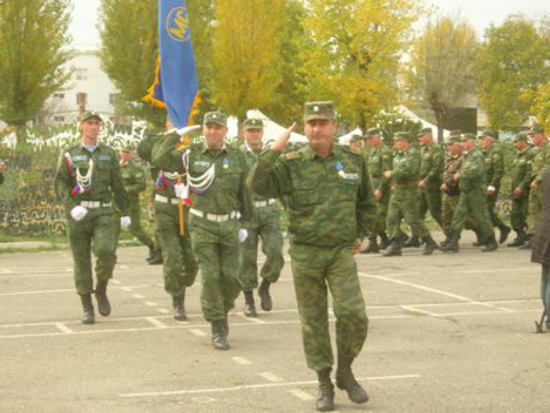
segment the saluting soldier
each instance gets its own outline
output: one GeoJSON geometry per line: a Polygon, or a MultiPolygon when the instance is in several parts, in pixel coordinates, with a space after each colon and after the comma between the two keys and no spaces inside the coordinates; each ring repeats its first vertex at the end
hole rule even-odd
{"type": "Polygon", "coordinates": [[[544,127],[541,125],[534,125],[529,132],[532,142],[536,149],[532,164],[532,177],[531,181],[528,205],[527,228],[527,241],[520,249],[531,249],[531,239],[536,230],[536,225],[537,217],[541,209],[542,203],[542,192],[540,186],[546,172],[550,167],[550,146],[545,135],[544,127]]]}
{"type": "Polygon", "coordinates": [[[204,142],[191,145],[186,149],[174,150],[174,145],[177,141],[176,137],[168,138],[162,143],[157,158],[161,160],[169,160],[187,171],[187,185],[183,189],[182,197],[191,205],[189,223],[192,245],[201,273],[201,305],[203,314],[206,320],[211,323],[213,347],[218,350],[228,350],[229,346],[227,339],[229,332],[227,313],[234,307],[234,303],[241,290],[238,277],[240,245],[247,237],[247,226],[250,220],[252,207],[249,190],[245,186],[246,175],[248,171],[244,155],[238,148],[226,144],[225,139],[227,132],[227,115],[218,111],[205,113],[203,121],[204,142]]]}
{"type": "Polygon", "coordinates": [[[458,252],[459,248],[458,241],[467,219],[471,216],[479,226],[479,232],[481,236],[481,240],[485,247],[482,251],[486,252],[495,251],[498,247],[490,219],[485,192],[486,178],[484,157],[482,153],[476,149],[476,138],[474,134],[464,134],[462,144],[464,149],[462,162],[459,171],[453,176],[453,180],[458,183],[460,192],[458,203],[454,212],[451,227],[450,241],[441,249],[451,252],[458,252]]]}
{"type": "Polygon", "coordinates": [[[185,223],[188,216],[189,207],[176,195],[176,186],[181,184],[185,178],[186,171],[178,160],[164,154],[167,151],[180,149],[185,147],[181,137],[170,122],[167,122],[167,131],[163,134],[152,134],[146,137],[138,146],[138,152],[143,159],[149,161],[153,169],[157,172],[157,176],[154,189],[154,211],[155,234],[160,243],[162,254],[164,285],[165,290],[172,298],[172,305],[174,312],[174,318],[179,321],[183,321],[187,319],[185,304],[186,289],[193,285],[198,271],[198,266],[192,250],[189,229],[185,223]]]}
{"type": "Polygon", "coordinates": [[[390,247],[384,256],[397,256],[402,254],[402,243],[400,239],[400,225],[403,218],[411,228],[412,235],[417,237],[425,244],[424,255],[430,255],[438,247],[424,223],[420,217],[419,210],[420,194],[419,189],[420,163],[420,155],[418,150],[412,147],[411,137],[408,132],[397,132],[393,137],[395,152],[392,169],[383,173],[386,178],[391,180],[392,192],[390,198],[387,217],[387,226],[391,242],[390,247]]]}
{"type": "Polygon", "coordinates": [[[500,189],[500,184],[504,174],[504,154],[501,146],[495,143],[496,137],[494,131],[486,130],[480,135],[480,144],[483,149],[483,153],[485,157],[485,161],[487,186],[487,200],[491,221],[493,226],[499,228],[500,234],[499,243],[501,244],[505,242],[511,230],[498,216],[496,209],[496,203],[500,189]]]}
{"type": "MultiPolygon", "coordinates": [[[[280,223],[280,211],[275,199],[251,193],[251,198],[253,202],[253,212],[247,228],[248,236],[242,244],[241,249],[240,269],[239,273],[241,286],[245,297],[245,304],[244,315],[251,317],[257,316],[254,299],[253,290],[257,288],[260,299],[261,310],[268,311],[272,310],[272,299],[270,293],[270,285],[277,281],[284,265],[283,250],[283,238],[280,223]],[[258,289],[258,268],[257,261],[259,240],[262,240],[262,250],[267,258],[260,271],[261,283],[258,289]]],[[[261,119],[251,118],[245,120],[243,127],[245,143],[242,147],[248,171],[254,166],[263,148],[264,125],[261,119]]]]}
{"type": "Polygon", "coordinates": [[[512,203],[510,216],[512,227],[517,235],[514,241],[508,244],[509,247],[519,247],[525,242],[526,236],[526,221],[528,209],[528,203],[532,173],[531,171],[533,154],[528,143],[528,135],[521,133],[514,135],[513,144],[516,149],[516,156],[512,165],[511,176],[511,195],[512,203]]]}
{"type": "Polygon", "coordinates": [[[382,131],[378,128],[369,128],[366,134],[366,139],[368,151],[364,151],[366,155],[369,177],[377,203],[377,213],[374,225],[371,232],[368,234],[369,244],[363,253],[376,253],[381,249],[385,249],[389,244],[389,240],[386,233],[386,219],[390,195],[390,180],[384,177],[384,172],[392,169],[392,159],[393,155],[390,147],[383,143],[382,136],[382,131]],[[380,246],[377,241],[378,235],[381,240],[380,246]]]}
{"type": "MultiPolygon", "coordinates": [[[[129,215],[131,218],[131,223],[128,229],[138,240],[149,248],[149,256],[147,260],[152,259],[156,254],[157,249],[152,238],[147,233],[141,225],[141,218],[140,195],[146,188],[146,177],[145,172],[141,166],[137,164],[133,158],[134,151],[131,143],[123,143],[119,151],[120,165],[122,181],[128,195],[129,205],[129,215]]],[[[118,243],[120,231],[120,226],[117,226],[116,238],[118,243]]],[[[119,217],[120,211],[116,211],[119,217]]]]}
{"type": "Polygon", "coordinates": [[[109,279],[112,278],[115,261],[116,244],[115,239],[115,223],[112,203],[114,198],[122,216],[120,222],[123,229],[131,224],[131,219],[128,215],[128,201],[121,177],[119,162],[116,152],[111,148],[98,142],[102,119],[98,113],[88,111],[83,113],[80,119],[81,142],[61,152],[58,163],[54,182],[56,194],[66,208],[67,216],[67,231],[74,264],[74,279],[77,292],[80,297],[83,309],[82,324],[92,324],[96,321],[91,296],[94,291],[94,283],[92,273],[91,253],[92,247],[96,260],[95,270],[97,279],[95,289],[99,313],[103,316],[109,316],[111,308],[106,292],[109,279]]]}
{"type": "Polygon", "coordinates": [[[346,390],[350,399],[358,404],[368,401],[367,393],[354,378],[351,368],[352,362],[359,354],[367,335],[368,321],[353,254],[359,252],[361,239],[366,235],[371,224],[376,208],[364,158],[360,150],[335,144],[335,137],[337,126],[333,102],[307,102],[304,108],[304,131],[309,143],[303,149],[281,155],[295,125],[282,134],[269,149],[263,152],[249,176],[249,181],[253,191],[266,197],[284,197],[289,216],[290,251],[295,290],[302,326],[303,341],[308,367],[317,372],[319,383],[319,393],[316,406],[319,411],[334,410],[334,390],[331,378],[331,369],[334,362],[329,333],[327,293],[327,286],[332,294],[336,327],[338,362],[336,381],[338,388],[346,390]]]}

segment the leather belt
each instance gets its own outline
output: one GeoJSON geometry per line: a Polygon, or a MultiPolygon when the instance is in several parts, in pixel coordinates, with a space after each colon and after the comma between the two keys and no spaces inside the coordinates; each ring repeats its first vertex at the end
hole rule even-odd
{"type": "Polygon", "coordinates": [[[259,208],[266,207],[275,204],[275,199],[267,199],[269,200],[261,201],[256,201],[253,203],[254,207],[259,208]]]}
{"type": "Polygon", "coordinates": [[[155,194],[155,198],[154,196],[155,201],[162,203],[177,205],[179,203],[179,199],[177,198],[172,198],[164,196],[157,194],[155,194]]]}
{"type": "Polygon", "coordinates": [[[233,211],[228,214],[220,214],[222,215],[216,214],[206,213],[197,209],[191,208],[190,213],[194,215],[205,219],[214,222],[218,222],[218,223],[227,221],[231,219],[236,219],[240,218],[240,213],[237,211],[233,211]]]}
{"type": "Polygon", "coordinates": [[[79,205],[86,208],[92,208],[109,207],[111,206],[111,202],[93,201],[86,201],[84,200],[79,202],[79,205]]]}

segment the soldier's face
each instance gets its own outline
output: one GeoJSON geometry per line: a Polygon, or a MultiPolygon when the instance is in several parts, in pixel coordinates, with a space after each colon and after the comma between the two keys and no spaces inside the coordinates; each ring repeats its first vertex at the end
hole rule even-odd
{"type": "Polygon", "coordinates": [[[121,160],[126,162],[130,160],[132,157],[132,152],[130,151],[125,150],[121,150],[120,149],[119,154],[121,160]]]}
{"type": "Polygon", "coordinates": [[[452,155],[457,155],[461,154],[463,149],[461,145],[454,143],[456,144],[452,144],[449,146],[449,150],[452,155]]]}
{"type": "Polygon", "coordinates": [[[82,140],[85,145],[96,145],[101,126],[101,122],[99,119],[92,117],[80,123],[80,128],[82,135],[82,140]]]}
{"type": "Polygon", "coordinates": [[[203,127],[203,133],[205,137],[207,147],[211,149],[222,149],[224,142],[224,137],[226,136],[228,129],[227,127],[219,125],[215,123],[206,123],[203,127]]]}
{"type": "Polygon", "coordinates": [[[315,150],[323,150],[330,147],[334,140],[337,126],[335,121],[331,120],[315,119],[306,122],[304,126],[304,132],[311,146],[315,150]]]}
{"type": "Polygon", "coordinates": [[[420,144],[423,145],[427,145],[431,143],[433,139],[431,134],[427,133],[427,134],[422,135],[419,139],[420,144]]]}
{"type": "Polygon", "coordinates": [[[262,146],[262,139],[264,135],[264,130],[262,129],[245,129],[243,132],[244,137],[246,142],[250,147],[254,149],[263,147],[262,146]]]}
{"type": "Polygon", "coordinates": [[[528,145],[526,141],[522,140],[518,140],[514,142],[513,143],[514,147],[519,151],[521,151],[525,149],[528,145]]]}
{"type": "Polygon", "coordinates": [[[403,139],[400,139],[394,142],[394,148],[399,151],[401,151],[405,150],[409,147],[409,143],[407,140],[403,139]]]}
{"type": "Polygon", "coordinates": [[[469,139],[463,142],[463,146],[464,150],[468,151],[474,147],[475,145],[475,141],[471,139],[469,139]]]}
{"type": "Polygon", "coordinates": [[[362,141],[352,141],[354,142],[350,142],[350,147],[355,147],[353,148],[361,149],[363,145],[362,141]]]}
{"type": "Polygon", "coordinates": [[[380,145],[381,141],[381,140],[380,136],[374,136],[370,138],[367,141],[368,146],[372,147],[376,147],[380,145]]]}
{"type": "Polygon", "coordinates": [[[543,145],[546,140],[546,138],[544,134],[542,133],[536,133],[531,136],[532,141],[534,145],[539,146],[543,145]]]}
{"type": "Polygon", "coordinates": [[[490,137],[483,137],[480,141],[480,145],[485,149],[486,149],[490,148],[493,142],[492,138],[490,137]]]}

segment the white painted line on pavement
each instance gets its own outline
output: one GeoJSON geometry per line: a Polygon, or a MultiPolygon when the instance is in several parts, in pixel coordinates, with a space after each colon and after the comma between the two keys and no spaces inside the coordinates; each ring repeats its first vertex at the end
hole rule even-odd
{"type": "MultiPolygon", "coordinates": [[[[317,385],[318,381],[298,381],[294,382],[289,382],[269,383],[249,385],[242,385],[231,387],[213,388],[186,390],[178,390],[154,392],[130,393],[125,393],[119,394],[119,397],[124,398],[154,397],[209,393],[214,393],[246,390],[255,389],[280,387],[312,385],[317,385]]],[[[388,381],[420,378],[422,376],[418,374],[410,374],[406,375],[378,376],[360,378],[356,378],[356,380],[363,381],[388,381]]]]}
{"type": "Polygon", "coordinates": [[[398,284],[441,295],[453,298],[461,301],[486,307],[499,309],[503,312],[513,313],[514,311],[507,308],[497,306],[487,302],[483,302],[474,300],[467,297],[462,296],[452,293],[441,290],[428,287],[418,284],[386,277],[382,276],[371,276],[361,272],[358,272],[359,275],[364,278],[372,278],[380,280],[398,284]]]}
{"type": "Polygon", "coordinates": [[[315,397],[304,391],[299,389],[291,389],[287,391],[302,401],[311,401],[315,399],[315,397]]]}
{"type": "Polygon", "coordinates": [[[68,327],[63,323],[59,322],[57,322],[56,324],[55,322],[55,327],[63,333],[66,334],[74,334],[74,331],[68,327]]]}
{"type": "Polygon", "coordinates": [[[208,335],[203,331],[199,329],[197,329],[193,328],[188,330],[194,335],[200,337],[204,337],[208,335]]]}
{"type": "Polygon", "coordinates": [[[118,266],[118,269],[125,270],[127,270],[131,268],[127,265],[122,264],[118,266]]]}
{"type": "Polygon", "coordinates": [[[121,283],[119,280],[115,279],[111,279],[111,283],[118,285],[122,284],[121,283]]]}
{"type": "Polygon", "coordinates": [[[433,317],[439,317],[441,316],[436,313],[435,313],[425,310],[418,309],[417,307],[410,305],[400,305],[400,307],[404,310],[408,312],[417,313],[427,315],[433,317]]]}
{"type": "Polygon", "coordinates": [[[263,324],[265,323],[265,321],[257,317],[248,317],[241,313],[234,313],[234,315],[235,315],[246,320],[254,323],[263,324]]]}
{"type": "Polygon", "coordinates": [[[145,303],[143,303],[147,306],[152,307],[158,307],[158,304],[154,302],[149,301],[145,301],[145,303]]]}
{"type": "Polygon", "coordinates": [[[283,379],[279,377],[272,373],[268,372],[262,372],[257,374],[263,378],[267,381],[275,383],[278,382],[283,382],[283,379]]]}
{"type": "MultiPolygon", "coordinates": [[[[10,296],[33,295],[45,294],[60,293],[75,293],[74,287],[69,289],[57,289],[39,290],[19,291],[7,293],[0,293],[0,297],[5,296],[10,296]]],[[[149,285],[144,283],[143,285],[137,285],[125,287],[111,287],[111,289],[137,288],[143,288],[149,285]]]]}
{"type": "Polygon", "coordinates": [[[144,299],[144,296],[140,294],[133,294],[133,297],[137,299],[144,299]]]}
{"type": "Polygon", "coordinates": [[[132,288],[127,286],[125,286],[121,287],[122,290],[129,293],[133,291],[133,289],[132,288]]]}
{"type": "Polygon", "coordinates": [[[161,321],[154,317],[146,317],[145,320],[146,320],[154,326],[161,328],[168,328],[168,326],[161,321]]]}
{"type": "Polygon", "coordinates": [[[505,267],[507,268],[489,269],[484,269],[466,270],[452,271],[453,273],[460,274],[475,274],[479,273],[502,272],[525,271],[535,271],[536,267],[534,266],[532,267],[521,267],[511,268],[505,267]]]}
{"type": "Polygon", "coordinates": [[[230,358],[236,363],[240,365],[250,365],[253,363],[244,357],[234,356],[230,358]]]}
{"type": "Polygon", "coordinates": [[[0,268],[0,273],[5,274],[11,274],[12,272],[12,271],[6,268],[0,268]]]}
{"type": "Polygon", "coordinates": [[[158,308],[156,309],[159,313],[164,314],[170,314],[171,311],[165,308],[158,308]]]}

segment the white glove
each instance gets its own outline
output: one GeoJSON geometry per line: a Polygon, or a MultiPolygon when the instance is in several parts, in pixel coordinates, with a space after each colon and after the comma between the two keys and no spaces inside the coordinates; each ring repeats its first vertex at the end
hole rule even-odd
{"type": "Polygon", "coordinates": [[[496,188],[494,186],[490,185],[491,186],[488,186],[487,190],[489,193],[493,193],[496,192],[496,188]]]}
{"type": "Polygon", "coordinates": [[[127,216],[122,216],[120,219],[120,225],[122,229],[124,229],[128,228],[131,224],[131,217],[127,216]]]}
{"type": "Polygon", "coordinates": [[[243,243],[248,237],[248,230],[246,229],[239,229],[238,236],[240,244],[241,243],[243,243]]]}
{"type": "Polygon", "coordinates": [[[188,192],[188,187],[183,184],[175,184],[174,187],[176,197],[180,199],[184,200],[189,197],[188,196],[189,190],[188,192]]]}
{"type": "Polygon", "coordinates": [[[77,205],[71,209],[70,214],[75,221],[80,221],[87,215],[88,211],[88,209],[79,205],[77,205]]]}

